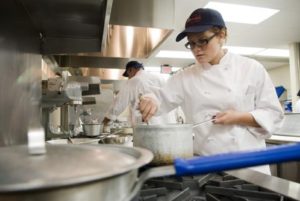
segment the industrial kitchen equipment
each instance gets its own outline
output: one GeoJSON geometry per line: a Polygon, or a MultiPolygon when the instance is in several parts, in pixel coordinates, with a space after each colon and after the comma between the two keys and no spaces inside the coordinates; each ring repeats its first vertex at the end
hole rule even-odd
{"type": "Polygon", "coordinates": [[[63,74],[63,77],[51,78],[42,82],[42,110],[43,120],[42,120],[46,133],[46,139],[51,139],[54,133],[56,137],[71,137],[75,136],[79,133],[77,129],[80,127],[80,121],[79,119],[80,115],[78,109],[79,105],[96,103],[94,98],[89,96],[87,97],[84,96],[91,95],[100,94],[100,81],[99,77],[67,76],[63,74]],[[60,108],[60,131],[56,132],[51,129],[51,125],[49,125],[49,116],[56,108],[60,108]]]}

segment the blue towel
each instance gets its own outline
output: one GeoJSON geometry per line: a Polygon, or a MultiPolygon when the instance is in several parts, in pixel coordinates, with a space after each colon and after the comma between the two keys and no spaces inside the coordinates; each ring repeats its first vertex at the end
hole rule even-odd
{"type": "Polygon", "coordinates": [[[282,86],[278,86],[276,87],[275,87],[278,98],[287,90],[282,86]]]}

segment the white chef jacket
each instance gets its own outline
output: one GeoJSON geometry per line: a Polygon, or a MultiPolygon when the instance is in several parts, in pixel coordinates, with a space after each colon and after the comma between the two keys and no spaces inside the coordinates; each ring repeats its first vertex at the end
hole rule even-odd
{"type": "MultiPolygon", "coordinates": [[[[139,70],[133,78],[129,79],[126,83],[121,89],[106,114],[106,117],[112,120],[116,120],[119,115],[125,110],[128,105],[130,105],[131,123],[133,127],[136,123],[141,123],[142,118],[140,112],[138,111],[139,95],[142,94],[150,93],[161,88],[166,82],[162,79],[156,75],[148,73],[143,70],[139,70]]],[[[148,124],[159,124],[172,123],[176,123],[175,111],[170,112],[156,117],[150,120],[148,124]]]]}
{"type": "MultiPolygon", "coordinates": [[[[275,89],[264,67],[255,60],[237,55],[227,52],[218,65],[202,64],[196,64],[179,73],[174,75],[163,88],[154,94],[159,104],[158,114],[168,111],[179,105],[184,112],[187,123],[195,123],[210,119],[217,113],[230,109],[247,112],[251,113],[261,128],[237,125],[223,125],[210,123],[194,128],[194,153],[198,155],[205,155],[255,149],[263,149],[266,147],[265,138],[270,137],[273,132],[280,128],[284,115],[276,94],[275,89]]],[[[262,166],[252,168],[265,173],[270,174],[269,166],[262,166]]]]}

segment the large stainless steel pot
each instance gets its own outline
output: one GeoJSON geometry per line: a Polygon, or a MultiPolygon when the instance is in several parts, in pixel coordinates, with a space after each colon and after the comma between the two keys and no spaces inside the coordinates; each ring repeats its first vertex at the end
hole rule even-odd
{"type": "Polygon", "coordinates": [[[26,146],[1,147],[0,150],[0,201],[97,201],[117,201],[124,200],[132,190],[137,178],[138,168],[150,162],[153,156],[149,151],[141,149],[137,149],[121,146],[99,145],[46,145],[47,153],[44,155],[29,155],[26,146]]]}
{"type": "Polygon", "coordinates": [[[23,146],[4,147],[0,148],[0,201],[38,201],[42,200],[47,201],[93,201],[97,200],[104,201],[128,201],[132,199],[141,186],[143,182],[150,178],[171,175],[182,175],[203,174],[259,165],[296,160],[300,160],[300,144],[294,144],[292,145],[275,146],[262,151],[256,151],[237,153],[223,154],[186,160],[182,159],[175,159],[174,165],[152,168],[142,173],[137,182],[137,178],[138,168],[151,161],[152,155],[149,151],[142,149],[121,146],[95,145],[47,145],[47,154],[43,155],[33,156],[27,154],[27,147],[23,146]]]}
{"type": "Polygon", "coordinates": [[[138,125],[134,128],[133,137],[133,146],[138,147],[145,148],[149,150],[154,154],[154,158],[151,162],[151,164],[158,165],[172,164],[175,158],[191,158],[193,155],[193,139],[192,132],[193,124],[167,124],[165,125],[138,125]]]}

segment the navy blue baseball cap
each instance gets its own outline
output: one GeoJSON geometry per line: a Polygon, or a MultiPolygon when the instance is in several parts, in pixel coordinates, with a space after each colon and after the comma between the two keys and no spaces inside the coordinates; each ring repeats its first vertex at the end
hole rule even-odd
{"type": "Polygon", "coordinates": [[[131,61],[126,64],[126,69],[124,73],[123,74],[124,77],[128,77],[128,69],[133,68],[140,69],[140,68],[144,69],[143,64],[138,62],[139,61],[131,61]]]}
{"type": "Polygon", "coordinates": [[[187,33],[195,33],[207,31],[209,29],[216,26],[219,27],[226,27],[222,15],[217,11],[212,9],[206,8],[199,8],[192,12],[192,13],[187,20],[185,26],[185,30],[178,34],[176,38],[176,42],[178,42],[184,38],[185,36],[186,38],[187,33]]]}

